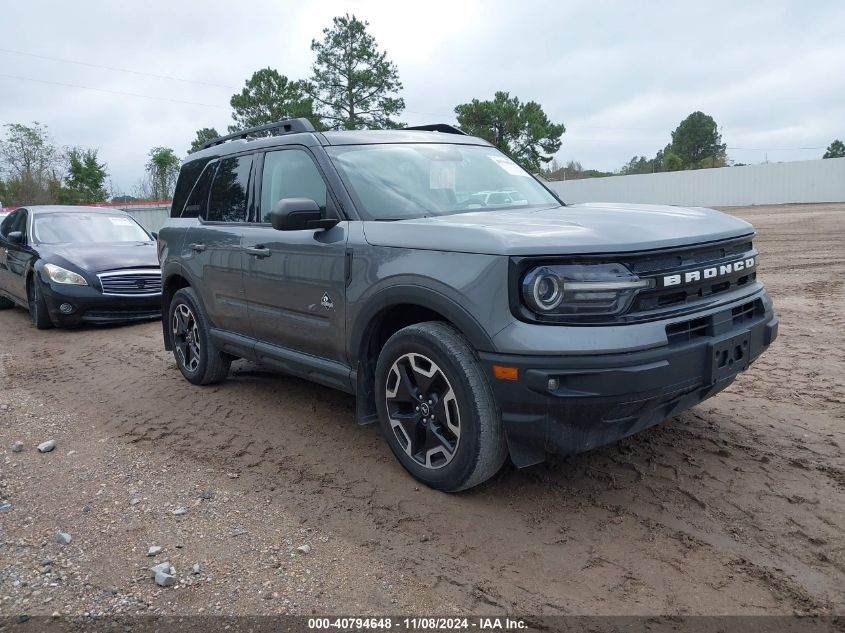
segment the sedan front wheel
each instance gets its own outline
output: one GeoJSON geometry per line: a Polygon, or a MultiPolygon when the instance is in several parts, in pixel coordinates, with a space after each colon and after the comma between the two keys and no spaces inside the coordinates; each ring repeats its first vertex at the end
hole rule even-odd
{"type": "Polygon", "coordinates": [[[54,325],[49,313],[46,301],[40,288],[38,280],[33,275],[30,280],[27,286],[27,292],[29,308],[30,313],[33,323],[37,329],[41,330],[52,329],[54,325]]]}

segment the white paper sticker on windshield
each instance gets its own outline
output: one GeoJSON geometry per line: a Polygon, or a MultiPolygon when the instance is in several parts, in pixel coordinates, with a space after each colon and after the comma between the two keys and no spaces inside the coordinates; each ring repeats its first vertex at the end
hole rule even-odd
{"type": "Polygon", "coordinates": [[[510,159],[502,155],[487,155],[491,160],[497,164],[504,170],[511,175],[527,177],[530,175],[526,172],[510,159]]]}
{"type": "Polygon", "coordinates": [[[455,186],[455,163],[451,162],[432,162],[430,172],[430,189],[450,189],[454,190],[455,186]]]}
{"type": "Polygon", "coordinates": [[[132,222],[129,218],[121,217],[109,216],[109,220],[110,220],[112,224],[120,226],[132,226],[132,222]]]}

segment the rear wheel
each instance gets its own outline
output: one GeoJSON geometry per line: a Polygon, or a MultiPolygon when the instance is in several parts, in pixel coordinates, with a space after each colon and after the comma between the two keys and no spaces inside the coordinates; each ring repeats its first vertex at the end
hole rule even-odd
{"type": "Polygon", "coordinates": [[[170,305],[167,316],[175,359],[182,374],[190,382],[197,385],[208,385],[222,381],[228,374],[232,359],[221,352],[211,340],[208,321],[204,314],[194,291],[190,288],[182,288],[175,293],[170,305]]]}
{"type": "Polygon", "coordinates": [[[427,322],[406,327],[394,334],[385,345],[379,357],[376,372],[376,395],[382,431],[392,451],[411,475],[432,488],[448,491],[463,490],[479,484],[493,476],[506,460],[507,449],[500,416],[490,385],[480,366],[478,358],[468,341],[450,325],[438,322],[427,322]]]}
{"type": "Polygon", "coordinates": [[[51,329],[54,325],[49,314],[46,302],[40,289],[39,281],[31,276],[27,289],[29,308],[30,313],[33,323],[37,329],[42,330],[51,329]]]}
{"type": "Polygon", "coordinates": [[[0,297],[0,310],[7,309],[14,307],[14,302],[9,299],[5,297],[0,297]]]}

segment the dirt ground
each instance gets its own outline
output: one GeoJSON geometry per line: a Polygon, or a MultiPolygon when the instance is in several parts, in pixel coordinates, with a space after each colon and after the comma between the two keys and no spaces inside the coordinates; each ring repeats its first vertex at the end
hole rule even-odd
{"type": "Polygon", "coordinates": [[[686,413],[616,445],[524,470],[506,469],[486,486],[452,496],[423,488],[404,473],[375,429],[354,424],[353,398],[239,361],[228,381],[210,388],[196,388],[184,381],[162,345],[159,323],[101,329],[36,331],[23,310],[0,312],[0,496],[12,504],[0,512],[0,614],[312,614],[743,614],[844,613],[845,597],[845,204],[743,208],[729,211],[756,224],[761,275],[774,298],[781,323],[779,339],[763,357],[727,391],[686,413]],[[177,587],[160,588],[148,577],[148,566],[166,559],[176,567],[177,587]],[[48,438],[58,442],[55,451],[41,455],[34,447],[48,438]],[[71,544],[56,544],[56,531],[71,533],[71,544]],[[146,556],[152,544],[164,548],[159,556],[146,556]],[[10,451],[16,439],[26,444],[22,453],[10,451]]]}

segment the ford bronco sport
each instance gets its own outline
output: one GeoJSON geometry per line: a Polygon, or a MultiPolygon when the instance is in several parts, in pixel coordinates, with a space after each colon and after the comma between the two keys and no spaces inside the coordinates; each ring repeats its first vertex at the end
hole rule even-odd
{"type": "Polygon", "coordinates": [[[233,359],[244,358],[356,395],[359,423],[378,422],[391,450],[413,477],[437,489],[456,491],[477,485],[496,473],[508,456],[519,467],[538,463],[549,453],[574,454],[626,437],[711,397],[731,384],[776,338],[778,324],[771,301],[757,277],[758,254],[752,245],[753,228],[745,222],[710,209],[610,204],[566,205],[534,177],[485,141],[443,124],[391,131],[316,131],[306,119],[293,119],[215,139],[185,160],[174,194],[171,217],[159,234],[164,339],[185,379],[200,386],[223,380],[233,359]]]}

